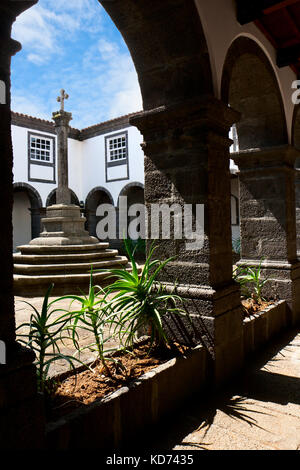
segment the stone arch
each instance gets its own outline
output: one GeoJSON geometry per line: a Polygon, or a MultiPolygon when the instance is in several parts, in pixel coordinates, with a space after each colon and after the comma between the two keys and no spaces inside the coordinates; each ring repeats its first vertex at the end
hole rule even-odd
{"type": "MultiPolygon", "coordinates": [[[[40,232],[41,224],[41,218],[42,200],[40,195],[38,191],[33,187],[27,183],[19,182],[13,184],[13,189],[14,195],[17,193],[25,193],[28,198],[30,205],[29,209],[31,214],[29,216],[30,220],[30,238],[32,239],[39,236],[40,232]]],[[[14,232],[19,229],[15,225],[14,232]]],[[[16,233],[14,233],[14,238],[16,237],[16,233]]],[[[26,217],[26,214],[23,215],[26,217]]]]}
{"type": "Polygon", "coordinates": [[[208,49],[200,18],[194,0],[154,0],[149,6],[149,0],[142,0],[138,2],[134,0],[99,0],[123,36],[133,59],[138,76],[145,110],[153,109],[163,105],[168,105],[199,96],[208,95],[213,95],[213,83],[208,49]]]}
{"type": "MultiPolygon", "coordinates": [[[[128,210],[132,205],[137,204],[143,204],[143,206],[145,201],[144,194],[144,186],[142,183],[138,182],[132,182],[123,187],[121,191],[120,192],[118,199],[118,211],[120,207],[120,197],[123,196],[127,196],[127,204],[128,210]]],[[[136,217],[132,216],[131,218],[128,214],[127,223],[127,238],[131,238],[130,234],[128,231],[129,225],[131,221],[136,217]]],[[[142,215],[140,211],[138,215],[140,214],[142,215]]],[[[145,216],[145,212],[143,215],[145,216]]]]}
{"type": "Polygon", "coordinates": [[[139,192],[144,191],[144,186],[142,183],[138,182],[132,182],[124,186],[120,192],[118,199],[118,207],[119,205],[119,200],[120,196],[125,196],[129,194],[134,190],[138,188],[139,192]]]}
{"type": "MultiPolygon", "coordinates": [[[[49,194],[46,201],[46,207],[56,204],[56,194],[57,188],[54,188],[49,194]]],[[[71,204],[73,204],[79,206],[80,204],[79,200],[76,194],[73,190],[70,189],[71,195],[71,204]]]]}
{"type": "Polygon", "coordinates": [[[222,76],[221,97],[224,102],[241,113],[240,121],[236,123],[240,150],[246,150],[252,148],[262,148],[283,145],[288,143],[287,127],[282,97],[276,76],[272,66],[264,51],[254,40],[244,36],[240,36],[231,44],[226,57],[222,76]]]}
{"type": "Polygon", "coordinates": [[[101,218],[96,216],[96,212],[97,208],[100,204],[109,204],[114,205],[113,199],[109,191],[103,187],[99,186],[92,189],[88,194],[86,198],[85,207],[85,213],[87,221],[86,224],[86,229],[88,230],[89,234],[93,236],[97,236],[96,232],[96,228],[98,223],[101,218]]]}

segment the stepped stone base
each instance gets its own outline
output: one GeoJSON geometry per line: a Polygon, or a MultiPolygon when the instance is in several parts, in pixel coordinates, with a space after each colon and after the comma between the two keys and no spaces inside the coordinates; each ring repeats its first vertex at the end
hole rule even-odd
{"type": "Polygon", "coordinates": [[[74,205],[57,204],[47,208],[47,217],[42,220],[44,230],[39,237],[33,240],[27,245],[18,247],[18,253],[14,253],[14,294],[21,296],[44,296],[49,286],[54,283],[53,295],[79,294],[88,292],[91,268],[93,267],[94,275],[94,284],[103,286],[114,281],[109,276],[108,269],[124,267],[130,270],[130,265],[126,257],[119,255],[117,250],[109,249],[109,243],[99,243],[98,239],[90,236],[84,228],[85,218],[81,216],[79,207],[74,205]]]}
{"type": "Polygon", "coordinates": [[[108,279],[108,269],[124,267],[130,269],[130,265],[126,257],[119,256],[117,250],[111,250],[108,243],[99,243],[91,245],[36,246],[28,245],[18,247],[19,252],[14,254],[14,294],[21,296],[43,296],[46,292],[50,284],[54,283],[53,295],[74,294],[79,294],[81,289],[84,293],[88,293],[91,266],[96,270],[104,270],[100,272],[94,272],[94,283],[103,286],[112,282],[112,278],[108,279]]]}

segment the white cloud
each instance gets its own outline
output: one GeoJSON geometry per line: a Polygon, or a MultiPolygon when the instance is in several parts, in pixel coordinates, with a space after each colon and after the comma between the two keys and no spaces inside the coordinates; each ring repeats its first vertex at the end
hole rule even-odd
{"type": "Polygon", "coordinates": [[[26,97],[22,95],[14,93],[12,96],[12,111],[20,113],[25,113],[24,109],[28,115],[42,119],[46,120],[50,120],[50,117],[45,106],[42,99],[40,99],[35,95],[26,95],[26,97]]]}
{"type": "Polygon", "coordinates": [[[13,27],[13,35],[16,40],[20,41],[24,49],[30,48],[31,53],[27,55],[28,60],[38,64],[42,64],[47,62],[53,54],[58,54],[62,53],[64,42],[66,38],[70,40],[76,40],[76,34],[78,31],[91,33],[95,33],[101,29],[101,10],[100,6],[96,0],[76,0],[76,2],[71,2],[64,0],[40,0],[40,3],[26,11],[18,17],[13,27]],[[39,59],[36,58],[39,54],[39,59]]]}

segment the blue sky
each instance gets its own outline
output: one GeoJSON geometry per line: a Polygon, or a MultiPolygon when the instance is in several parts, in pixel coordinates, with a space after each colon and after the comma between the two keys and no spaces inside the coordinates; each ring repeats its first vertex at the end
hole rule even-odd
{"type": "Polygon", "coordinates": [[[82,128],[132,112],[142,110],[142,102],[136,72],[127,47],[117,29],[101,5],[95,0],[39,0],[38,4],[19,16],[13,27],[13,37],[22,43],[23,48],[12,60],[12,107],[14,111],[50,120],[53,112],[60,108],[56,100],[62,87],[71,96],[64,107],[73,114],[72,127],[82,128]]]}

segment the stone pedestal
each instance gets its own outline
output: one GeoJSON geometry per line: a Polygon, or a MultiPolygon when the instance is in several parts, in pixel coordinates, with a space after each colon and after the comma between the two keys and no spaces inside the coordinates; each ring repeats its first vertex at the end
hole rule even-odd
{"type": "Polygon", "coordinates": [[[39,237],[31,241],[29,245],[45,245],[49,246],[93,244],[100,243],[96,237],[91,237],[84,227],[85,226],[86,218],[81,216],[81,212],[79,207],[74,205],[57,204],[46,208],[46,217],[41,220],[44,228],[39,237]]]}
{"type": "Polygon", "coordinates": [[[290,311],[290,320],[292,324],[296,323],[300,317],[300,264],[297,258],[296,233],[295,178],[294,164],[299,152],[290,146],[283,146],[259,151],[241,152],[232,156],[240,171],[240,206],[241,228],[241,258],[239,265],[258,266],[263,257],[262,270],[262,277],[270,280],[265,286],[264,291],[266,296],[288,300],[290,311]]]}
{"type": "MultiPolygon", "coordinates": [[[[187,249],[186,239],[175,240],[173,231],[170,240],[159,239],[156,243],[158,247],[155,253],[161,260],[172,256],[176,257],[161,274],[161,280],[171,288],[176,280],[178,292],[185,298],[185,306],[193,319],[194,325],[191,335],[204,342],[209,349],[214,360],[214,375],[217,383],[223,381],[240,368],[243,362],[243,340],[242,317],[239,288],[232,280],[232,253],[231,238],[229,148],[231,142],[228,138],[229,129],[238,118],[238,114],[214,98],[207,100],[191,101],[142,113],[130,119],[131,124],[137,126],[144,136],[143,148],[145,153],[145,201],[149,212],[152,204],[179,204],[182,208],[186,204],[205,204],[205,226],[204,247],[194,250],[187,249]]],[[[151,219],[147,225],[151,228],[151,219]]]]}

